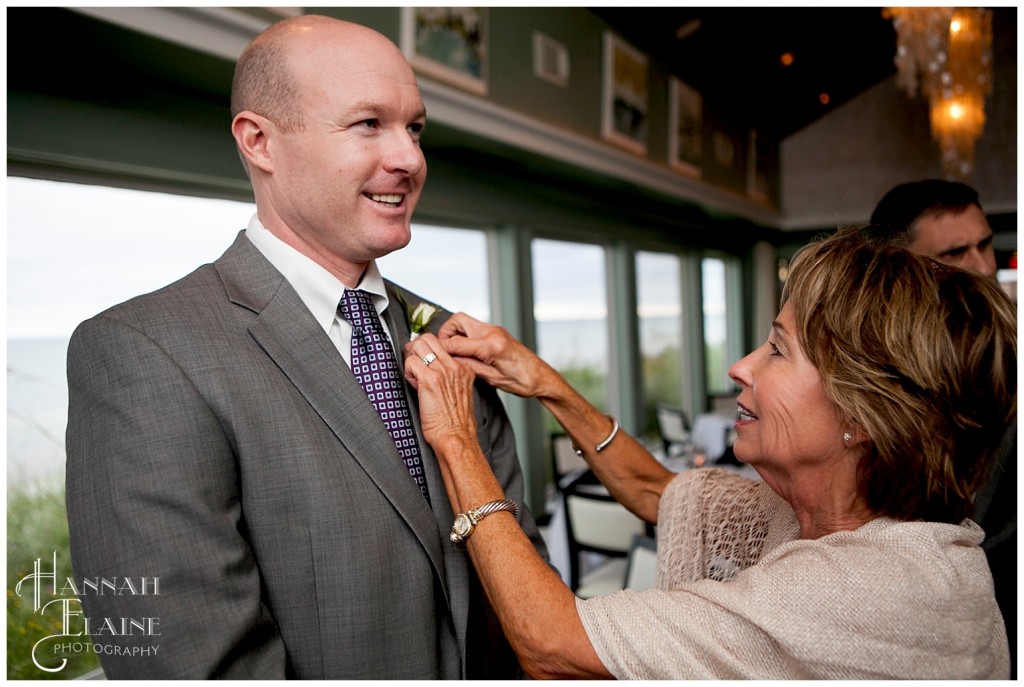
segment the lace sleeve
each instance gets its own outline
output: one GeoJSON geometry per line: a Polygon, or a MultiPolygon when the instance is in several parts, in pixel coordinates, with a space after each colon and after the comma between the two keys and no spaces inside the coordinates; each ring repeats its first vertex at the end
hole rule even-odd
{"type": "Polygon", "coordinates": [[[690,582],[703,579],[727,581],[738,572],[753,565],[771,548],[796,536],[796,523],[791,508],[763,482],[746,478],[724,469],[703,468],[683,473],[669,484],[662,497],[659,512],[659,531],[657,584],[660,589],[671,590],[690,582]]]}

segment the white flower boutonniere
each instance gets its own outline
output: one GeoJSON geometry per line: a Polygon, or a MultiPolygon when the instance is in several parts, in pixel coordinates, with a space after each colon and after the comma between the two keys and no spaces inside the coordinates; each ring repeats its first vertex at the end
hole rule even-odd
{"type": "Polygon", "coordinates": [[[414,308],[406,306],[411,332],[410,340],[414,340],[423,332],[428,331],[430,323],[440,310],[439,308],[425,302],[421,302],[414,308]]]}

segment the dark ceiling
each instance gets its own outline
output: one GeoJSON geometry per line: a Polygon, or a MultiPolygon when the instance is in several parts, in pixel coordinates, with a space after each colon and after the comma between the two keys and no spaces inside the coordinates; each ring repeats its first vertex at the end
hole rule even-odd
{"type": "Polygon", "coordinates": [[[778,142],[894,74],[896,37],[891,21],[882,17],[881,7],[600,7],[590,9],[636,47],[664,65],[672,73],[702,93],[707,107],[718,112],[743,113],[743,123],[778,142]],[[791,66],[784,66],[779,59],[787,52],[794,57],[791,66]],[[821,94],[828,94],[828,104],[821,103],[821,94]]]}

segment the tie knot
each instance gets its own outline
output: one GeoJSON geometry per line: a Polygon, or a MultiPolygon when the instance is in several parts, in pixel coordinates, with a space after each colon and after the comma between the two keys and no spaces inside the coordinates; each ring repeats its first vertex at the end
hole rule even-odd
{"type": "Polygon", "coordinates": [[[362,290],[352,290],[346,289],[339,304],[339,309],[342,316],[353,328],[364,329],[370,324],[378,320],[378,315],[374,306],[371,294],[362,290]]]}

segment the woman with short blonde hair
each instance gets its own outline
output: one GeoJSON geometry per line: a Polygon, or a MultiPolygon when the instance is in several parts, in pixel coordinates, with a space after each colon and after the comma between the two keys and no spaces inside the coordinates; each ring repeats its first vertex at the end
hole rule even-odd
{"type": "Polygon", "coordinates": [[[580,396],[556,371],[501,329],[457,314],[435,336],[423,336],[407,346],[406,375],[418,387],[423,433],[436,452],[455,514],[452,541],[466,548],[522,666],[534,677],[613,677],[631,679],[1005,679],[1010,675],[1007,637],[981,542],[985,534],[967,515],[1006,428],[1016,415],[1016,320],[1007,296],[987,278],[897,249],[873,246],[867,232],[847,228],[807,246],[792,261],[781,310],[765,343],[729,369],[739,389],[734,454],[762,477],[755,481],[721,468],[705,467],[677,474],[668,470],[610,419],[580,396]],[[477,444],[471,396],[474,376],[520,396],[537,398],[559,420],[608,492],[639,517],[658,526],[657,588],[578,600],[528,544],[477,444]]]}

